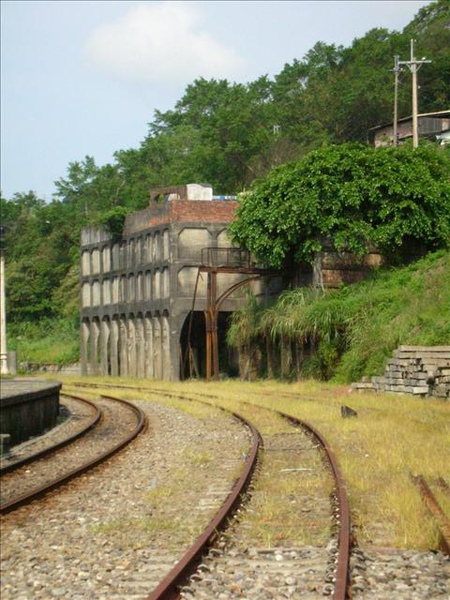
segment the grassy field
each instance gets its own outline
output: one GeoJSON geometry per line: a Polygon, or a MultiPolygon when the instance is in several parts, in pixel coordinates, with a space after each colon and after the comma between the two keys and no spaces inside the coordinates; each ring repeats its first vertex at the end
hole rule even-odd
{"type": "MultiPolygon", "coordinates": [[[[232,380],[210,383],[204,381],[168,382],[146,380],[83,378],[81,382],[88,382],[138,386],[156,391],[178,392],[192,398],[198,398],[238,411],[248,410],[247,402],[280,410],[306,421],[318,429],[327,439],[336,454],[345,478],[358,542],[362,545],[421,549],[438,548],[437,534],[409,474],[422,474],[430,481],[441,476],[450,482],[450,402],[416,398],[403,395],[364,393],[353,392],[349,387],[311,381],[283,383],[273,381],[247,382],[232,380]],[[358,412],[356,417],[342,419],[340,408],[346,404],[358,412]]],[[[144,391],[120,389],[113,393],[126,398],[145,398],[150,395],[144,391]]],[[[441,500],[446,512],[450,515],[450,498],[442,496],[441,500]]],[[[68,392],[75,378],[61,377],[68,392]]],[[[162,394],[158,401],[169,402],[162,394]]]]}

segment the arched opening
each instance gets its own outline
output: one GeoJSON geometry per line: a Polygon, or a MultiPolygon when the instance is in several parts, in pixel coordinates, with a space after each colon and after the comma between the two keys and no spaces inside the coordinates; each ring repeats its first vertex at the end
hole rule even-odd
{"type": "MultiPolygon", "coordinates": [[[[181,355],[180,366],[180,379],[197,378],[206,378],[206,362],[207,358],[206,339],[206,328],[205,315],[203,311],[195,311],[188,314],[182,326],[180,337],[180,351],[181,355]]],[[[237,377],[239,373],[238,357],[235,349],[229,347],[226,340],[231,314],[231,312],[222,311],[218,313],[218,341],[220,373],[224,376],[233,377],[237,377]]]]}
{"type": "Polygon", "coordinates": [[[180,366],[180,379],[198,378],[206,376],[206,357],[205,316],[203,311],[193,311],[188,314],[182,326],[180,337],[180,351],[181,355],[180,366]]]}

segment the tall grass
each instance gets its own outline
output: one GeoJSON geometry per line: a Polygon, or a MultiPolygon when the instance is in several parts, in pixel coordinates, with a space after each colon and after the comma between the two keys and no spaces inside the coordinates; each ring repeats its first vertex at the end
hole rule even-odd
{"type": "Polygon", "coordinates": [[[79,332],[79,321],[77,316],[58,319],[44,319],[34,322],[25,322],[7,324],[7,332],[8,350],[16,350],[19,364],[25,363],[37,365],[45,365],[49,364],[62,366],[79,362],[80,353],[79,332]]]}
{"type": "Polygon", "coordinates": [[[251,344],[259,336],[269,336],[281,346],[287,337],[302,356],[302,375],[344,382],[354,381],[365,375],[374,375],[383,373],[386,360],[399,345],[441,345],[450,344],[450,253],[442,251],[431,255],[407,267],[377,271],[366,281],[323,293],[303,288],[283,293],[274,306],[258,313],[253,311],[252,327],[240,328],[240,344],[251,344]]]}
{"type": "Polygon", "coordinates": [[[362,375],[372,375],[383,372],[386,359],[398,345],[441,345],[450,344],[450,253],[439,253],[428,257],[406,268],[380,273],[374,280],[355,287],[354,291],[349,291],[354,300],[355,310],[350,325],[346,330],[347,346],[336,372],[336,380],[352,381],[362,375]]]}
{"type": "MultiPolygon", "coordinates": [[[[446,481],[450,476],[448,450],[450,442],[450,403],[429,398],[424,399],[401,394],[355,393],[350,387],[311,380],[289,383],[271,380],[253,382],[233,380],[210,382],[195,380],[177,382],[95,377],[83,378],[83,382],[126,384],[136,389],[120,389],[120,397],[162,402],[201,418],[211,418],[210,409],[203,404],[205,398],[212,404],[226,407],[256,423],[264,437],[293,430],[271,412],[261,414],[260,406],[278,410],[306,421],[319,430],[328,441],[340,464],[346,484],[356,538],[363,548],[387,547],[417,549],[438,549],[436,530],[409,475],[422,473],[430,483],[442,476],[446,481]],[[357,411],[357,417],[346,419],[340,417],[342,404],[348,404],[357,411]],[[167,397],[165,392],[203,400],[201,405],[167,397]]],[[[260,544],[265,536],[267,545],[276,545],[289,539],[296,539],[306,543],[322,543],[328,532],[318,529],[319,523],[307,523],[303,532],[304,519],[298,503],[287,505],[273,500],[274,485],[281,495],[292,493],[295,500],[299,501],[299,488],[288,489],[294,478],[281,473],[276,453],[266,451],[262,468],[252,492],[257,508],[250,520],[252,531],[260,544]],[[274,517],[280,527],[272,527],[274,517]]],[[[320,486],[328,484],[314,470],[302,473],[302,481],[310,484],[309,503],[324,497],[320,486]]],[[[208,459],[189,447],[183,456],[191,468],[208,459]]],[[[309,451],[300,458],[293,453],[294,467],[311,467],[309,451]]],[[[65,391],[77,390],[70,387],[79,380],[73,377],[61,376],[65,391]]],[[[182,480],[174,474],[166,486],[185,485],[187,470],[182,480]]],[[[449,509],[449,499],[443,494],[441,499],[444,510],[449,509]]],[[[89,392],[94,396],[103,393],[102,388],[89,392]]]]}

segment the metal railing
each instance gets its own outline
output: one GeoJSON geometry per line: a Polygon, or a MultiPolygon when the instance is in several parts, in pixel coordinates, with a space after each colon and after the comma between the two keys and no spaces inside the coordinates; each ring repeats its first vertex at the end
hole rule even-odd
{"type": "Polygon", "coordinates": [[[201,262],[202,266],[216,268],[224,267],[227,268],[249,268],[254,266],[251,262],[251,255],[249,251],[238,248],[224,248],[210,247],[201,249],[201,262]]]}

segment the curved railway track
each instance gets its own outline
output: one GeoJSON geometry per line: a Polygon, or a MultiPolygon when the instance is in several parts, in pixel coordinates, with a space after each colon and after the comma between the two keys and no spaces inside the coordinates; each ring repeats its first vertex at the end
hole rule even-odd
{"type": "Polygon", "coordinates": [[[20,464],[11,465],[10,472],[2,472],[0,514],[6,514],[41,497],[91,469],[112,456],[132,441],[146,426],[146,415],[136,406],[124,400],[104,395],[100,401],[101,409],[82,431],[64,441],[22,460],[20,464]]]}
{"type": "MultiPolygon", "coordinates": [[[[162,581],[181,554],[210,521],[208,516],[216,513],[219,503],[233,504],[232,494],[237,488],[236,479],[244,464],[246,472],[239,478],[245,481],[255,462],[248,457],[257,451],[249,449],[249,427],[238,424],[235,418],[216,408],[204,406],[200,417],[192,416],[191,411],[185,414],[162,403],[137,402],[151,419],[152,429],[140,437],[132,447],[105,467],[69,484],[66,493],[50,495],[37,505],[33,504],[3,517],[2,528],[4,536],[3,556],[2,599],[11,600],[21,595],[27,596],[26,585],[34,587],[29,597],[47,599],[55,594],[64,598],[143,598],[162,581]],[[190,464],[182,469],[188,479],[177,482],[181,461],[190,464]],[[30,565],[32,573],[28,583],[21,570],[21,565],[30,565]],[[52,574],[57,572],[59,581],[53,582],[52,574]],[[210,425],[214,432],[209,435],[210,425]]],[[[217,536],[220,525],[218,521],[210,527],[211,542],[217,536]]]]}
{"type": "MultiPolygon", "coordinates": [[[[262,592],[260,577],[247,577],[247,581],[236,581],[236,577],[246,569],[255,572],[259,569],[271,573],[263,582],[275,597],[315,597],[326,594],[337,600],[348,598],[348,581],[350,546],[350,520],[345,488],[337,461],[324,437],[311,425],[275,410],[271,412],[281,417],[296,429],[306,433],[306,438],[311,438],[312,448],[302,440],[292,441],[292,434],[262,435],[264,452],[271,452],[288,460],[284,464],[291,465],[293,456],[297,456],[301,464],[307,464],[301,456],[312,449],[320,451],[334,478],[333,490],[330,495],[332,502],[327,508],[328,517],[334,512],[334,525],[337,532],[337,544],[329,543],[329,552],[302,553],[302,548],[295,546],[277,548],[277,543],[272,551],[262,548],[253,549],[252,555],[238,549],[248,545],[248,538],[243,530],[247,526],[245,507],[238,522],[227,536],[220,549],[211,551],[193,579],[175,594],[159,594],[155,591],[147,600],[171,600],[177,598],[207,598],[212,589],[226,589],[252,597],[262,592]],[[307,581],[302,581],[302,569],[305,558],[308,565],[307,581]]],[[[292,491],[292,495],[300,494],[292,509],[312,511],[315,519],[321,513],[309,505],[303,508],[302,485],[292,491]]],[[[310,466],[280,469],[289,477],[288,473],[312,470],[310,466]]],[[[251,497],[247,509],[257,511],[258,507],[253,508],[251,497]]],[[[275,502],[284,502],[280,495],[276,494],[275,502]]],[[[266,459],[262,459],[262,471],[266,459]]],[[[316,498],[315,502],[320,505],[320,499],[316,498]]],[[[262,412],[268,409],[258,407],[262,412]]],[[[253,423],[256,415],[251,416],[253,423]]]]}
{"type": "Polygon", "coordinates": [[[301,428],[316,440],[320,447],[324,458],[330,469],[333,477],[334,487],[333,495],[336,504],[334,517],[337,528],[337,552],[334,579],[334,587],[333,598],[336,600],[340,599],[344,600],[348,596],[349,584],[350,584],[349,577],[350,553],[352,544],[350,511],[345,482],[342,472],[337,459],[331,447],[323,435],[313,426],[309,423],[282,412],[278,411],[271,411],[280,415],[295,427],[301,428]]]}
{"type": "MultiPolygon", "coordinates": [[[[293,427],[300,430],[313,440],[313,446],[320,451],[333,478],[333,482],[331,494],[332,506],[329,506],[329,513],[334,515],[334,527],[337,539],[336,548],[332,545],[330,555],[322,558],[325,563],[322,570],[322,575],[318,575],[314,583],[308,582],[307,586],[317,591],[319,587],[336,600],[344,600],[349,595],[349,568],[351,537],[350,514],[344,480],[336,458],[325,438],[310,424],[278,411],[269,411],[279,416],[293,427]]],[[[211,548],[212,532],[217,530],[217,515],[204,533],[171,571],[164,580],[149,596],[147,600],[172,600],[176,598],[206,597],[211,590],[202,591],[200,582],[205,581],[204,577],[196,575],[188,583],[185,578],[197,565],[200,556],[205,556],[211,548]]],[[[228,508],[234,508],[237,502],[237,496],[221,507],[220,522],[230,522],[231,516],[228,508]]],[[[217,554],[214,548],[203,568],[209,575],[206,586],[211,586],[213,568],[210,562],[217,562],[217,554]]],[[[165,396],[208,403],[204,396],[194,398],[171,393],[158,388],[157,392],[165,396]]],[[[285,592],[289,594],[295,587],[292,582],[297,582],[295,570],[284,579],[288,582],[285,592]]],[[[287,452],[291,453],[296,451],[305,452],[304,445],[300,450],[291,446],[287,452]]],[[[223,561],[224,552],[220,551],[221,569],[224,570],[223,561]]],[[[155,388],[139,388],[143,390],[156,392],[155,388]]],[[[290,555],[297,557],[296,552],[291,550],[290,555]]],[[[260,411],[268,411],[268,409],[259,406],[260,411]]],[[[243,419],[242,414],[232,413],[243,419]]],[[[222,588],[228,585],[222,581],[222,588]]],[[[283,555],[278,554],[276,561],[283,555]]],[[[256,462],[256,453],[252,452],[256,462]]],[[[299,565],[296,560],[294,568],[299,565]]],[[[307,590],[303,588],[303,596],[307,590]]],[[[250,405],[254,411],[255,405],[250,405]]],[[[241,561],[246,559],[241,556],[241,561]]]]}
{"type": "Polygon", "coordinates": [[[186,582],[188,577],[193,573],[202,557],[217,539],[219,534],[226,526],[238,507],[242,504],[244,495],[250,485],[251,477],[257,466],[258,453],[262,440],[260,434],[252,424],[236,413],[232,413],[234,417],[246,425],[250,431],[252,440],[250,450],[245,459],[245,464],[242,472],[225,501],[202,533],[198,538],[150,595],[149,600],[175,599],[180,597],[179,591],[181,586],[186,582]]]}
{"type": "Polygon", "coordinates": [[[69,417],[60,425],[51,430],[48,434],[30,442],[25,443],[15,448],[13,454],[1,459],[0,470],[0,476],[13,471],[38,459],[51,454],[73,442],[95,427],[101,418],[101,411],[99,406],[87,399],[66,394],[60,396],[61,405],[69,412],[69,417]],[[73,425],[76,419],[77,424],[73,425]]]}

